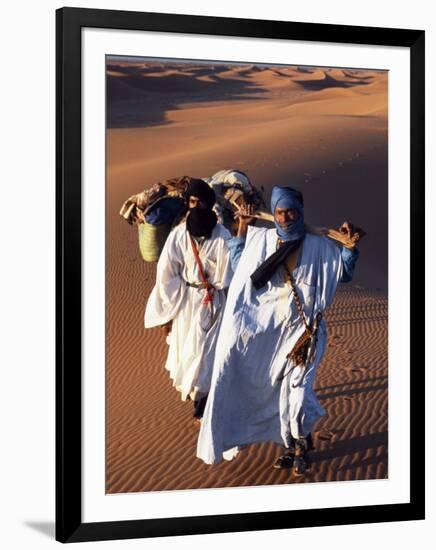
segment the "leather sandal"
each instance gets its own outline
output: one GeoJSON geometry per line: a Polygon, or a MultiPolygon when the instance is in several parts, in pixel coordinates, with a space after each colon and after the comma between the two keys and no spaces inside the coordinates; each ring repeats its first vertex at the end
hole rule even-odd
{"type": "Polygon", "coordinates": [[[293,465],[294,459],[294,454],[286,454],[281,456],[276,460],[276,461],[273,466],[276,469],[291,469],[293,465]]]}
{"type": "Polygon", "coordinates": [[[301,476],[305,474],[309,466],[308,453],[309,448],[313,447],[312,439],[309,433],[309,436],[305,438],[299,438],[296,442],[296,451],[294,460],[293,465],[293,473],[297,476],[301,476]]]}
{"type": "Polygon", "coordinates": [[[293,473],[297,476],[302,476],[306,473],[308,465],[306,459],[306,457],[302,455],[294,457],[293,468],[293,473]]]}

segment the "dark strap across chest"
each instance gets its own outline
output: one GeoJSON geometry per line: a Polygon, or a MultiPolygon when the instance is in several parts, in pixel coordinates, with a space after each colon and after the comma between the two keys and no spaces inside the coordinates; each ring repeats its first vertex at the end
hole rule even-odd
{"type": "Polygon", "coordinates": [[[280,245],[276,251],[271,255],[252,273],[250,277],[256,290],[258,290],[267,284],[267,283],[272,277],[278,268],[285,263],[286,259],[294,252],[298,249],[303,239],[298,239],[300,240],[284,242],[280,241],[280,245]]]}

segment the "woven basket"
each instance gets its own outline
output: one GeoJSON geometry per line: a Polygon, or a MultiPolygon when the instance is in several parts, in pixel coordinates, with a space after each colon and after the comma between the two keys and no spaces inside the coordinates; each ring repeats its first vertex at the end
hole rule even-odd
{"type": "Polygon", "coordinates": [[[146,222],[138,226],[139,248],[144,261],[149,262],[154,262],[158,261],[162,249],[170,231],[171,227],[170,225],[152,225],[146,222]]]}

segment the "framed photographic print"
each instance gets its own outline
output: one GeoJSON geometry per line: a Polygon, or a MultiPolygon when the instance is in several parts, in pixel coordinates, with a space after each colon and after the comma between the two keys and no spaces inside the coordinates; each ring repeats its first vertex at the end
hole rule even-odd
{"type": "Polygon", "coordinates": [[[56,539],[68,542],[424,519],[424,358],[423,325],[424,227],[424,31],[70,8],[57,10],[57,500],[56,539]]]}

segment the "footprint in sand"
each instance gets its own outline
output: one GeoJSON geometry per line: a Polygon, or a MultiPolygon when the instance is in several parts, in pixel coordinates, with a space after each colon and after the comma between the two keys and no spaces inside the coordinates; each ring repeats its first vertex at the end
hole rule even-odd
{"type": "Polygon", "coordinates": [[[354,373],[360,373],[364,372],[364,369],[354,365],[347,365],[349,366],[345,366],[342,368],[346,371],[354,373]]]}
{"type": "Polygon", "coordinates": [[[335,435],[334,432],[327,430],[321,430],[317,432],[313,432],[317,439],[318,439],[326,441],[329,441],[333,439],[335,435]]]}

